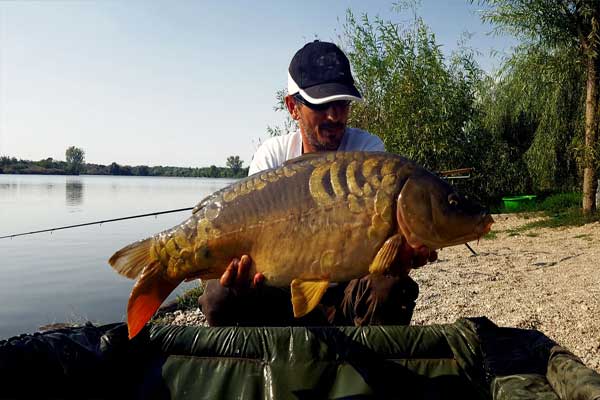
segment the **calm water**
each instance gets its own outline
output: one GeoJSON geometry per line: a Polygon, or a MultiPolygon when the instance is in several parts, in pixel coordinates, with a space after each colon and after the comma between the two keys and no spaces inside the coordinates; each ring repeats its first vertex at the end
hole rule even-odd
{"type": "MultiPolygon", "coordinates": [[[[98,323],[124,321],[128,296],[134,282],[117,274],[106,261],[112,254],[123,246],[178,224],[191,215],[191,211],[177,213],[129,220],[0,240],[0,338],[6,338],[17,334],[34,332],[41,325],[58,322],[80,322],[89,320],[98,323]]],[[[89,176],[74,177],[31,175],[0,175],[0,236],[47,228],[179,208],[192,207],[207,195],[233,182],[234,180],[194,178],[89,176]]],[[[192,284],[179,287],[170,299],[192,284]]]]}

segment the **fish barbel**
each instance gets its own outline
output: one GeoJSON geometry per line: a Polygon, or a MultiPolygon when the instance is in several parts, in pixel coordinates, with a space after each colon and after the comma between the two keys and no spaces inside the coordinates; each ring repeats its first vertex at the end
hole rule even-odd
{"type": "Polygon", "coordinates": [[[319,302],[330,282],[344,282],[373,273],[383,273],[392,265],[404,240],[414,248],[424,245],[433,250],[478,239],[489,231],[493,222],[492,217],[480,207],[458,195],[448,183],[405,158],[388,153],[366,152],[330,152],[308,154],[287,162],[281,167],[260,172],[237,182],[207,197],[196,206],[190,218],[173,228],[127,246],[115,253],[108,262],[122,275],[137,280],[130,295],[127,312],[129,336],[134,338],[171,292],[184,280],[198,277],[202,279],[219,278],[233,258],[247,253],[252,259],[251,276],[258,272],[263,273],[267,286],[290,286],[294,316],[299,317],[311,311],[319,302]]]}

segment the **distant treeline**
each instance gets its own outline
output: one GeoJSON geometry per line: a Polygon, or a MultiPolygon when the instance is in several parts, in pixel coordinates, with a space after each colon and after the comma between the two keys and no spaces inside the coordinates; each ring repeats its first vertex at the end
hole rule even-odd
{"type": "MultiPolygon", "coordinates": [[[[144,165],[136,166],[122,165],[114,162],[109,165],[105,165],[88,163],[83,164],[80,174],[95,175],[151,176],[203,177],[220,178],[239,178],[246,177],[248,173],[248,167],[244,168],[240,168],[218,167],[212,164],[210,167],[192,168],[165,166],[148,166],[144,165]]],[[[35,174],[58,175],[71,175],[68,162],[60,161],[49,158],[37,161],[24,160],[6,156],[0,157],[0,174],[35,174]]]]}

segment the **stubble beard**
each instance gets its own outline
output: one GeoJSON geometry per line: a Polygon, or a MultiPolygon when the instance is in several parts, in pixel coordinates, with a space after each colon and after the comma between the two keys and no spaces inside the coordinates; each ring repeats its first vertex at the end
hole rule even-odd
{"type": "Polygon", "coordinates": [[[341,138],[339,143],[335,144],[330,142],[325,143],[321,143],[318,138],[318,136],[315,130],[309,129],[300,118],[299,123],[301,129],[305,134],[307,140],[311,147],[312,147],[317,151],[336,151],[341,143],[341,138]]]}

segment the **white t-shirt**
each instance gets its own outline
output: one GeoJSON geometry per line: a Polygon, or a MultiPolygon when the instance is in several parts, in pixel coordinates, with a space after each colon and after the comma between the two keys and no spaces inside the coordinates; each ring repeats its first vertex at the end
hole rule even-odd
{"type": "MultiPolygon", "coordinates": [[[[250,164],[248,175],[250,175],[268,169],[278,167],[288,160],[302,155],[302,138],[300,130],[290,134],[274,137],[267,140],[256,151],[250,164]]],[[[347,128],[337,151],[385,151],[384,145],[380,138],[365,131],[355,128],[347,128]]]]}

